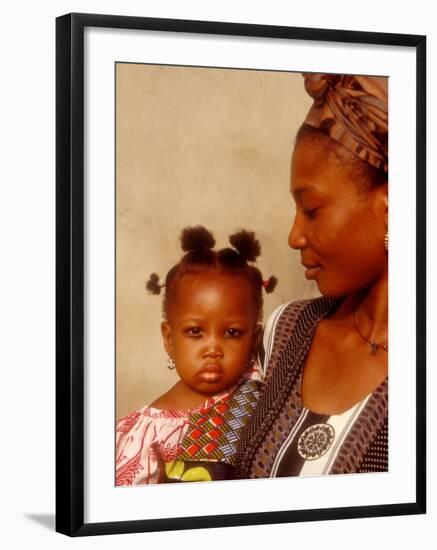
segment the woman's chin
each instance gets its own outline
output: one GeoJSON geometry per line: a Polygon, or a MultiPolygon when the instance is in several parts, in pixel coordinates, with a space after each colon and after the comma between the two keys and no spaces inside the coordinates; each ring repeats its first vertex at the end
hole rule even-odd
{"type": "Polygon", "coordinates": [[[344,288],[337,285],[331,284],[321,281],[316,281],[318,289],[321,295],[325,297],[334,299],[338,299],[342,298],[348,294],[348,290],[344,288]]]}

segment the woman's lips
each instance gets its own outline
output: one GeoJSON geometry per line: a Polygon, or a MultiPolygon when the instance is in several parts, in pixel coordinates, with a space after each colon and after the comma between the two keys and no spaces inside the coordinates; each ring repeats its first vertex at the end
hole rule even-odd
{"type": "Polygon", "coordinates": [[[218,381],[222,378],[223,374],[223,369],[218,365],[214,364],[205,365],[199,372],[198,377],[203,381],[209,383],[213,383],[218,381]]]}
{"type": "Polygon", "coordinates": [[[310,280],[315,278],[321,269],[321,266],[319,265],[316,265],[312,266],[305,266],[306,268],[305,275],[306,279],[310,280]]]}

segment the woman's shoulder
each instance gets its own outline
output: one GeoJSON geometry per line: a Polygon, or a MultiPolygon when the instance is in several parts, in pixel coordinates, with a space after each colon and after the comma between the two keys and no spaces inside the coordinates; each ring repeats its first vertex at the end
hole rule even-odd
{"type": "Polygon", "coordinates": [[[277,307],[270,316],[269,319],[276,317],[283,316],[297,315],[303,311],[308,308],[315,309],[330,309],[335,301],[331,298],[323,296],[318,297],[300,300],[287,302],[277,307]]]}
{"type": "Polygon", "coordinates": [[[322,296],[317,298],[300,300],[286,303],[275,309],[268,319],[264,329],[263,340],[262,361],[264,366],[263,370],[265,374],[271,359],[280,355],[294,331],[298,319],[306,312],[323,312],[329,310],[332,306],[332,300],[322,296]]]}
{"type": "Polygon", "coordinates": [[[275,309],[269,317],[267,322],[266,327],[273,322],[279,318],[288,316],[292,314],[297,314],[305,309],[312,300],[310,299],[296,301],[283,303],[275,309]]]}
{"type": "Polygon", "coordinates": [[[290,302],[281,305],[274,310],[267,320],[264,330],[264,346],[266,343],[266,339],[268,339],[282,327],[291,331],[294,327],[296,321],[303,312],[308,309],[319,309],[324,307],[328,307],[331,302],[330,300],[324,297],[319,297],[312,299],[308,299],[290,302]]]}

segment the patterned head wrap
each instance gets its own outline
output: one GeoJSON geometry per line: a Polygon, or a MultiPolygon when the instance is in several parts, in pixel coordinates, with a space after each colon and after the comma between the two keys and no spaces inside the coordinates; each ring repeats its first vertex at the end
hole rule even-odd
{"type": "Polygon", "coordinates": [[[304,73],[306,91],[313,98],[314,102],[305,119],[306,124],[321,129],[356,155],[373,166],[386,172],[388,171],[388,77],[383,77],[304,73]]]}

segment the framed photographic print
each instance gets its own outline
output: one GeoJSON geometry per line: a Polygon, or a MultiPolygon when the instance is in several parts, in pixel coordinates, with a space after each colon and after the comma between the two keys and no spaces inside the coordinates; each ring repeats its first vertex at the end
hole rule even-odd
{"type": "Polygon", "coordinates": [[[57,19],[57,408],[57,532],[76,536],[425,513],[425,37],[421,36],[70,13],[57,19]]]}

